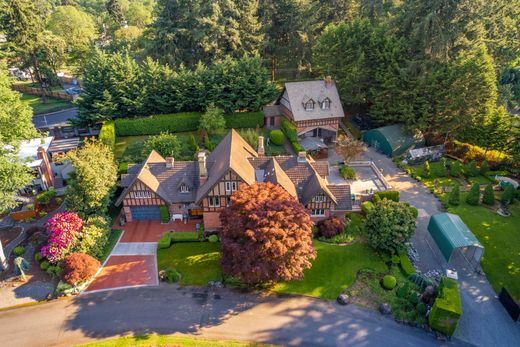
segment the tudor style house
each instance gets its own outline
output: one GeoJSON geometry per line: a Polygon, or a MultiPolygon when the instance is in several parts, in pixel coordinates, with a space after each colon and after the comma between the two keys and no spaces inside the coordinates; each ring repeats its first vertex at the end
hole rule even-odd
{"type": "Polygon", "coordinates": [[[340,120],[344,115],[340,98],[334,82],[329,75],[325,80],[290,82],[286,83],[280,95],[273,105],[269,105],[264,108],[265,124],[268,128],[280,128],[282,116],[288,119],[296,126],[299,139],[303,148],[307,150],[315,150],[323,148],[334,142],[336,138],[340,120]]]}
{"type": "Polygon", "coordinates": [[[328,173],[328,162],[316,162],[303,152],[298,155],[289,155],[272,157],[264,155],[263,137],[259,138],[258,152],[254,150],[235,130],[231,130],[208,157],[204,152],[199,152],[197,161],[178,161],[170,157],[164,158],[153,150],[144,163],[129,167],[128,174],[122,176],[121,184],[125,188],[115,204],[122,204],[125,217],[128,222],[135,220],[160,220],[160,206],[168,206],[171,219],[203,218],[205,230],[217,230],[220,226],[220,213],[230,202],[231,195],[243,184],[251,185],[257,182],[271,182],[281,186],[305,206],[314,220],[324,219],[331,215],[352,210],[350,185],[329,185],[326,180],[328,173]]]}

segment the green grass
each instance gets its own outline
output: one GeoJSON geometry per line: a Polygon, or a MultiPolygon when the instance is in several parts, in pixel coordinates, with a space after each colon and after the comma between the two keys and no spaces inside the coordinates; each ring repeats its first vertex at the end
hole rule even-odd
{"type": "Polygon", "coordinates": [[[357,243],[347,246],[340,246],[328,244],[318,241],[313,242],[317,252],[317,257],[313,262],[313,266],[304,272],[304,279],[299,281],[294,281],[278,284],[273,287],[274,291],[279,293],[294,294],[301,294],[330,300],[334,300],[347,287],[354,282],[357,272],[362,269],[371,269],[377,272],[384,272],[387,268],[382,258],[367,245],[363,243],[357,243]]]}
{"type": "Polygon", "coordinates": [[[99,259],[102,264],[108,257],[114,247],[119,239],[120,235],[122,234],[123,230],[117,229],[112,229],[109,236],[109,239],[105,248],[103,251],[103,255],[99,259]]]}
{"type": "Polygon", "coordinates": [[[47,103],[45,104],[41,102],[41,98],[39,96],[26,94],[22,94],[21,100],[28,105],[33,109],[33,114],[49,113],[73,107],[75,106],[72,103],[68,101],[55,98],[47,97],[47,103]]]}
{"type": "Polygon", "coordinates": [[[141,155],[142,143],[150,136],[144,135],[146,136],[135,136],[117,137],[115,147],[114,154],[116,159],[121,159],[125,157],[130,157],[133,159],[134,156],[141,155]]]}
{"type": "Polygon", "coordinates": [[[157,250],[158,268],[160,270],[170,267],[174,268],[181,273],[182,277],[181,282],[182,285],[196,285],[201,286],[206,285],[209,281],[222,279],[222,273],[220,265],[220,243],[198,242],[188,242],[184,243],[174,243],[170,248],[157,250]]]}
{"type": "Polygon", "coordinates": [[[113,339],[82,345],[82,347],[114,347],[157,346],[171,346],[194,347],[222,347],[226,346],[235,347],[247,347],[274,346],[276,345],[270,345],[247,342],[234,341],[228,340],[212,340],[183,336],[149,334],[151,335],[130,336],[113,339]]]}

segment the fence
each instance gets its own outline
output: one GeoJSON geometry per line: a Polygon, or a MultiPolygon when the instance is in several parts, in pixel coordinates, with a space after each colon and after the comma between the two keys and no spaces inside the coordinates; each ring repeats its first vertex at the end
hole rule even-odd
{"type": "Polygon", "coordinates": [[[520,320],[520,304],[516,302],[510,294],[506,289],[507,288],[502,287],[502,289],[499,295],[499,299],[502,304],[513,320],[513,321],[517,321],[520,320]]]}
{"type": "Polygon", "coordinates": [[[12,89],[17,91],[23,93],[34,95],[43,96],[44,94],[47,96],[69,101],[73,101],[74,97],[64,92],[46,91],[44,92],[41,88],[37,88],[20,85],[12,85],[12,89]]]}
{"type": "Polygon", "coordinates": [[[386,190],[390,190],[391,188],[390,184],[388,183],[378,168],[373,161],[351,161],[347,163],[349,164],[348,165],[352,167],[361,166],[366,166],[371,167],[373,171],[379,179],[383,184],[386,190]]]}
{"type": "Polygon", "coordinates": [[[31,209],[33,210],[28,210],[13,212],[10,215],[12,219],[16,221],[20,221],[25,219],[34,218],[36,215],[36,209],[31,209]]]}

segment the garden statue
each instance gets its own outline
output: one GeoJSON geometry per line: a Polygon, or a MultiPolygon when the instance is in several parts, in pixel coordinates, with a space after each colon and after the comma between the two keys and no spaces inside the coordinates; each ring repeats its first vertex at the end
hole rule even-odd
{"type": "Polygon", "coordinates": [[[25,281],[26,279],[25,272],[29,270],[29,263],[22,257],[18,257],[14,259],[15,273],[18,277],[19,276],[25,281]]]}

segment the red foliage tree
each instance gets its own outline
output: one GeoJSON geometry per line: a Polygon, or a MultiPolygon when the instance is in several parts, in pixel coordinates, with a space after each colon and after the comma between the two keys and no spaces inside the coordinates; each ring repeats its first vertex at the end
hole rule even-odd
{"type": "Polygon", "coordinates": [[[302,279],[304,270],[311,267],[311,260],[317,257],[312,242],[312,228],[313,224],[307,211],[300,203],[280,186],[269,183],[260,183],[249,186],[241,185],[239,189],[231,198],[231,205],[221,213],[222,230],[220,234],[222,253],[221,264],[226,275],[236,277],[245,283],[251,285],[269,281],[274,282],[302,279]]]}
{"type": "Polygon", "coordinates": [[[319,222],[318,225],[319,235],[328,238],[338,235],[344,231],[345,227],[345,222],[342,220],[336,217],[333,217],[329,218],[319,222]]]}
{"type": "Polygon", "coordinates": [[[76,285],[80,283],[84,282],[90,279],[95,275],[98,270],[100,266],[100,262],[98,260],[87,254],[81,253],[72,253],[67,256],[66,257],[64,262],[63,279],[65,282],[71,285],[76,285]]]}

